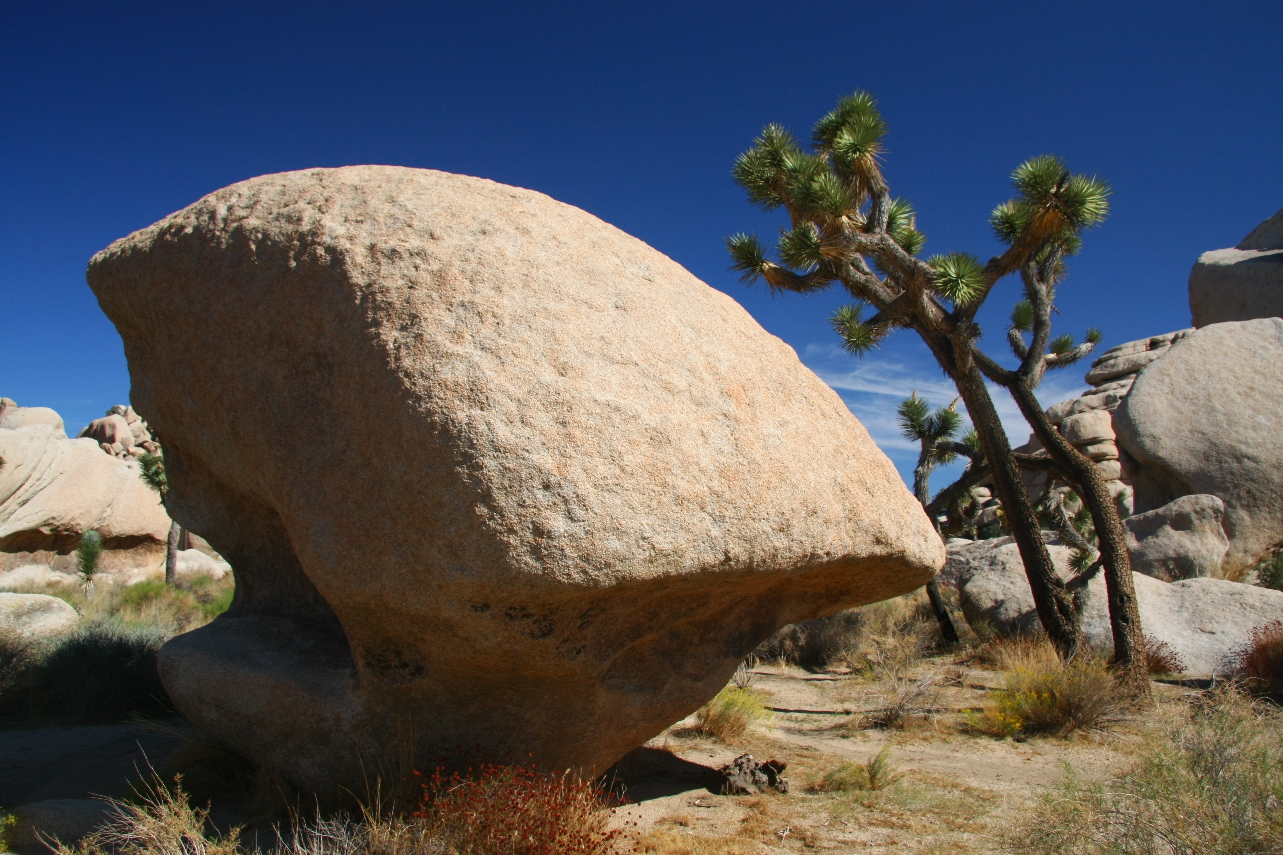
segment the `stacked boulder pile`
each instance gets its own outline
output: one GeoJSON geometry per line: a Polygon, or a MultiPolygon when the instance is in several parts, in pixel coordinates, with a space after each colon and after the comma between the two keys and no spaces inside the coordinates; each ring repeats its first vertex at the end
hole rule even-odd
{"type": "MultiPolygon", "coordinates": [[[[76,583],[74,550],[85,533],[92,530],[101,534],[105,549],[98,566],[102,583],[130,583],[163,576],[166,541],[172,523],[155,492],[142,481],[136,457],[158,448],[145,422],[129,406],[113,406],[104,417],[94,421],[74,439],[68,439],[60,414],[47,407],[22,407],[10,398],[0,398],[0,533],[0,591],[29,590],[76,583]]],[[[231,570],[200,538],[193,538],[193,548],[179,552],[178,578],[201,576],[221,577],[231,570]]]]}
{"type": "Polygon", "coordinates": [[[83,429],[78,436],[96,440],[104,452],[121,459],[141,456],[145,453],[154,453],[160,448],[151,433],[147,424],[129,405],[114,405],[104,417],[93,421],[83,429]]]}
{"type": "Polygon", "coordinates": [[[1122,344],[1110,349],[1094,361],[1084,379],[1092,388],[1079,397],[1056,404],[1046,410],[1047,419],[1076,449],[1096,463],[1101,476],[1108,484],[1111,495],[1125,497],[1124,501],[1130,503],[1131,485],[1123,470],[1113,424],[1113,413],[1124,400],[1142,369],[1159,358],[1193,330],[1187,329],[1122,344]]]}
{"type": "MultiPolygon", "coordinates": [[[[1263,623],[1283,619],[1283,593],[1250,585],[1254,565],[1283,547],[1283,297],[1283,214],[1280,210],[1233,249],[1203,253],[1190,276],[1190,302],[1195,327],[1119,345],[1099,356],[1084,379],[1093,387],[1080,397],[1049,407],[1047,418],[1072,445],[1095,462],[1125,511],[1124,523],[1144,631],[1175,649],[1192,673],[1211,673],[1263,623]]],[[[944,579],[957,585],[967,620],[1008,633],[1026,632],[1038,622],[1019,556],[1010,537],[981,541],[951,541],[944,579]]],[[[1088,588],[1083,620],[1087,639],[1108,647],[1109,631],[1103,583],[1098,577],[1088,588]]],[[[1049,487],[1045,473],[1030,473],[1025,482],[1035,499],[1049,487]]],[[[1063,575],[1068,575],[1067,549],[1054,541],[1050,549],[1063,575]]],[[[983,488],[973,494],[991,516],[996,513],[995,499],[983,488]]],[[[1019,450],[1034,454],[1042,447],[1033,441],[1019,450]]]]}

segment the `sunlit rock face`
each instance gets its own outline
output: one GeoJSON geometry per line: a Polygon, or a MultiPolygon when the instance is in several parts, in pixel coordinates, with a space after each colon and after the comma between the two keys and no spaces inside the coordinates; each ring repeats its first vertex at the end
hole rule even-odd
{"type": "Polygon", "coordinates": [[[166,445],[172,513],[231,561],[239,584],[232,609],[207,627],[172,640],[160,655],[164,684],[185,715],[233,747],[313,790],[355,785],[406,740],[421,759],[457,756],[595,773],[716,694],[743,656],[779,626],[904,593],[922,585],[943,562],[943,546],[896,472],[837,396],[735,303],[659,253],[589,214],[534,192],[434,171],[368,166],[267,175],[226,188],[108,248],[90,261],[88,280],[125,341],[136,405],[166,445]]]}

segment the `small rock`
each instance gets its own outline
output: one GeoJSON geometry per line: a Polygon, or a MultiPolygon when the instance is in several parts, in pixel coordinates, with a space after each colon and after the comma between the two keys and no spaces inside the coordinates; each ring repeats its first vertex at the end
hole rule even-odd
{"type": "Polygon", "coordinates": [[[106,452],[115,456],[121,456],[134,445],[134,438],[132,430],[123,416],[119,415],[109,415],[93,421],[78,435],[97,441],[106,452]]]}
{"type": "Polygon", "coordinates": [[[69,633],[78,626],[80,618],[75,609],[63,600],[56,597],[40,594],[0,593],[0,638],[23,641],[35,641],[69,633]]]}
{"type": "Polygon", "coordinates": [[[69,585],[77,581],[77,576],[58,572],[45,565],[37,564],[28,564],[0,573],[0,591],[13,591],[17,589],[69,585]]]}
{"type": "Polygon", "coordinates": [[[226,562],[214,559],[198,549],[190,549],[177,552],[177,560],[176,573],[179,578],[186,579],[201,577],[208,577],[216,580],[221,579],[231,571],[231,567],[226,562]]]}
{"type": "Polygon", "coordinates": [[[723,795],[743,795],[764,793],[772,789],[786,794],[789,790],[788,780],[782,776],[788,764],[777,760],[770,760],[759,763],[749,754],[743,754],[719,770],[724,779],[723,795]]]}
{"type": "Polygon", "coordinates": [[[1084,445],[1105,442],[1113,442],[1115,437],[1111,414],[1101,409],[1069,416],[1062,421],[1058,427],[1059,432],[1073,445],[1084,445]]]}
{"type": "Polygon", "coordinates": [[[1097,463],[1097,469],[1103,480],[1108,481],[1120,480],[1122,473],[1121,463],[1119,459],[1112,459],[1102,460],[1097,463]]]}
{"type": "Polygon", "coordinates": [[[1088,394],[1074,400],[1069,411],[1069,415],[1098,410],[1104,410],[1111,411],[1117,407],[1126,396],[1126,390],[1121,389],[1097,394],[1088,394]]]}
{"type": "Polygon", "coordinates": [[[1078,448],[1078,451],[1094,461],[1117,460],[1119,456],[1118,448],[1115,442],[1111,440],[1105,440],[1084,445],[1078,448]]]}
{"type": "Polygon", "coordinates": [[[5,841],[11,851],[23,855],[47,855],[52,850],[45,842],[55,840],[70,847],[109,821],[117,813],[108,801],[97,799],[52,799],[27,804],[13,810],[17,823],[6,832],[5,841]]]}
{"type": "Polygon", "coordinates": [[[1149,350],[1122,356],[1116,356],[1102,362],[1091,369],[1085,377],[1086,382],[1094,386],[1100,383],[1139,372],[1143,368],[1161,356],[1166,348],[1156,350],[1149,350]]]}

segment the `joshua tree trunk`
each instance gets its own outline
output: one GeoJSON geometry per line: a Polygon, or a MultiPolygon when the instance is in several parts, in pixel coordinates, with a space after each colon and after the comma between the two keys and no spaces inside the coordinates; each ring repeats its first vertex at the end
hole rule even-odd
{"type": "Polygon", "coordinates": [[[1116,670],[1141,703],[1147,703],[1151,697],[1144,643],[1129,555],[1121,522],[1115,505],[1095,464],[1079,452],[1051,425],[1028,383],[1019,378],[1008,386],[1021,411],[1052,458],[1066,477],[1072,480],[1091,516],[1096,531],[1106,584],[1116,670]]]}
{"type": "Polygon", "coordinates": [[[1039,618],[1059,656],[1067,661],[1077,654],[1081,640],[1081,631],[1071,595],[1058,575],[1042,537],[1040,524],[1033,509],[1000,420],[979,370],[973,365],[966,369],[951,373],[978,435],[983,453],[991,469],[994,486],[1025,568],[1039,618]]]}
{"type": "Polygon", "coordinates": [[[177,557],[179,541],[182,534],[182,527],[176,521],[172,523],[167,538],[165,568],[165,582],[169,585],[174,585],[176,581],[177,557]]]}
{"type": "MultiPolygon", "coordinates": [[[[958,644],[959,637],[943,598],[937,577],[933,576],[926,586],[929,602],[940,629],[942,643],[947,647],[958,644]]],[[[929,482],[932,465],[931,449],[924,443],[914,474],[914,488],[915,496],[926,511],[931,501],[929,482]]],[[[929,514],[933,526],[939,535],[939,525],[935,516],[929,514]]]]}

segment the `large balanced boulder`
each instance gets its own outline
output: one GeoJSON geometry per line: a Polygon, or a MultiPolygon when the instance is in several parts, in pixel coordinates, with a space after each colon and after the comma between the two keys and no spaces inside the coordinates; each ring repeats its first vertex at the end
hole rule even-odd
{"type": "Polygon", "coordinates": [[[106,547],[113,552],[131,552],[153,556],[163,552],[170,521],[155,492],[141,481],[136,466],[104,454],[96,442],[89,439],[65,439],[61,430],[45,423],[12,430],[0,430],[0,458],[6,462],[0,469],[0,570],[7,569],[6,555],[14,556],[13,567],[30,564],[33,552],[44,557],[73,549],[87,530],[98,530],[106,547]]]}
{"type": "Polygon", "coordinates": [[[1217,576],[1230,544],[1223,530],[1224,503],[1213,495],[1187,495],[1152,511],[1131,516],[1122,522],[1133,571],[1166,581],[1217,576]]]}
{"type": "Polygon", "coordinates": [[[1247,569],[1283,540],[1283,395],[1278,394],[1283,371],[1283,319],[1273,318],[1205,326],[1182,340],[1140,374],[1114,416],[1114,425],[1135,492],[1135,511],[1151,511],[1187,494],[1211,494],[1225,502],[1224,528],[1230,544],[1222,572],[1231,576],[1247,569]]]}
{"type": "Polygon", "coordinates": [[[837,396],[737,305],[658,252],[590,215],[537,193],[473,178],[395,167],[348,167],[271,175],[232,185],[109,247],[90,261],[88,281],[124,339],[134,403],[164,440],[172,510],[236,568],[238,595],[228,614],[165,645],[159,661],[167,691],[186,716],[236,750],[309,789],[354,788],[400,756],[532,762],[543,768],[597,773],[717,693],[745,654],[779,626],[907,592],[925,583],[944,560],[942,545],[895,471],[837,396]]]}
{"type": "Polygon", "coordinates": [[[1283,209],[1260,225],[1234,248],[1214,250],[1202,254],[1193,268],[1189,280],[1189,299],[1194,325],[1200,327],[1219,323],[1283,316],[1283,209]]]}

